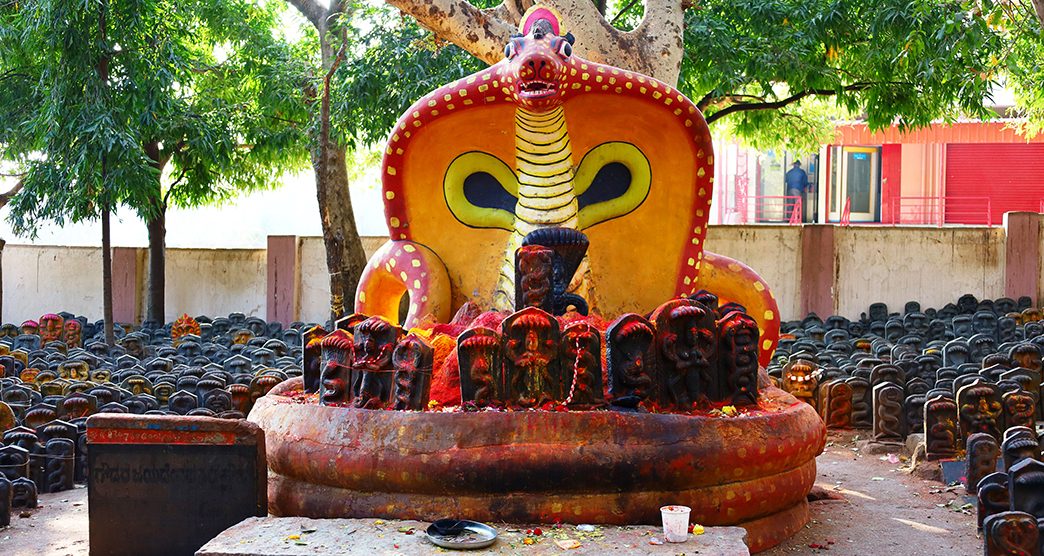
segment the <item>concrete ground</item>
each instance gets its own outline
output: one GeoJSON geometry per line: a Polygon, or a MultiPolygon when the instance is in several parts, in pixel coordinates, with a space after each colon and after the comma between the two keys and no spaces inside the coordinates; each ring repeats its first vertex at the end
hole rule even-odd
{"type": "MultiPolygon", "coordinates": [[[[818,480],[814,495],[822,499],[812,503],[812,521],[800,533],[783,544],[763,553],[769,556],[800,554],[846,555],[899,554],[906,556],[949,554],[970,555],[982,553],[981,540],[976,536],[974,510],[964,508],[963,488],[948,488],[938,482],[924,480],[906,472],[905,462],[885,455],[864,455],[856,447],[857,434],[831,432],[826,450],[818,459],[818,480]]],[[[0,530],[0,556],[86,556],[88,552],[87,490],[81,487],[71,491],[41,495],[39,509],[12,516],[12,526],[0,530]]],[[[374,547],[388,545],[374,554],[396,554],[399,537],[416,542],[415,538],[398,532],[398,523],[391,521],[384,526],[384,536],[364,539],[374,547]]],[[[518,544],[504,554],[570,553],[546,541],[533,545],[518,544]]],[[[612,554],[647,554],[653,547],[645,541],[618,547],[612,554]]],[[[678,552],[707,555],[688,543],[678,552]]]]}

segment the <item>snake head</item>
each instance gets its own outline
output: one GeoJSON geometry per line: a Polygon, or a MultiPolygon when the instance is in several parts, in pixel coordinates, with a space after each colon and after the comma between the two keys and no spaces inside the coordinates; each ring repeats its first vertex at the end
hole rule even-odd
{"type": "Polygon", "coordinates": [[[566,88],[567,69],[571,58],[574,39],[570,33],[561,34],[559,18],[549,10],[543,8],[525,18],[520,29],[521,33],[513,36],[505,46],[509,81],[515,101],[522,108],[539,111],[547,110],[561,104],[566,88]]]}

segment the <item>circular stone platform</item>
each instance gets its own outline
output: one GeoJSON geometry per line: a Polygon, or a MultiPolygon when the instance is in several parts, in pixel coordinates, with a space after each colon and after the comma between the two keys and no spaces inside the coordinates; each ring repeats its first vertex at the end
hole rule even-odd
{"type": "Polygon", "coordinates": [[[610,412],[411,412],[328,407],[297,401],[288,396],[303,387],[300,377],[281,384],[256,403],[249,418],[265,430],[268,459],[270,513],[279,516],[332,517],[376,517],[429,520],[450,516],[493,522],[546,523],[658,524],[660,506],[669,503],[692,506],[692,521],[705,525],[738,525],[747,529],[752,553],[769,548],[794,533],[808,521],[806,496],[816,479],[815,457],[824,449],[826,428],[812,407],[773,387],[761,390],[763,406],[781,409],[732,418],[610,412]]]}

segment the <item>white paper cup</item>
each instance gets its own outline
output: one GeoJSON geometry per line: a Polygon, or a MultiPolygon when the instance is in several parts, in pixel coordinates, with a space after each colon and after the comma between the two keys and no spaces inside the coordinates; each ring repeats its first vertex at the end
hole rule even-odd
{"type": "Polygon", "coordinates": [[[691,508],[678,505],[669,505],[661,507],[661,511],[665,542],[680,543],[686,542],[688,537],[689,520],[691,508]]]}

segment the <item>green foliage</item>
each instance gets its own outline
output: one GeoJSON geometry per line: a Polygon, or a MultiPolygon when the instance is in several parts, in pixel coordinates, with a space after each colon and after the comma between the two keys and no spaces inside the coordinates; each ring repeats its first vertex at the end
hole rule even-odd
{"type": "Polygon", "coordinates": [[[985,21],[987,25],[1005,41],[1006,47],[1001,52],[992,53],[987,71],[991,75],[999,74],[1014,93],[1018,107],[1026,118],[1019,128],[1026,136],[1032,137],[1044,131],[1044,24],[1037,18],[1029,1],[997,2],[990,0],[969,3],[969,10],[985,21]]]}
{"type": "Polygon", "coordinates": [[[241,190],[269,187],[282,170],[301,167],[308,161],[303,139],[309,120],[301,99],[307,67],[298,48],[272,33],[278,22],[277,6],[260,5],[246,0],[40,0],[29,2],[0,0],[0,159],[15,161],[25,174],[23,191],[12,201],[11,220],[17,233],[32,233],[42,221],[77,221],[97,217],[100,206],[127,204],[147,217],[165,209],[168,202],[181,206],[194,206],[226,198],[241,190]],[[108,80],[102,78],[102,66],[107,66],[108,80]]]}
{"type": "Polygon", "coordinates": [[[792,142],[803,148],[829,138],[821,136],[830,117],[862,116],[873,129],[897,124],[902,128],[919,127],[936,120],[952,121],[959,117],[983,117],[991,114],[983,105],[998,77],[986,71],[992,55],[1002,47],[1002,39],[958,1],[918,0],[701,0],[686,13],[685,52],[680,88],[699,101],[710,122],[725,117],[739,135],[753,138],[755,143],[792,142]],[[807,101],[815,96],[831,99],[827,103],[807,101]]]}
{"type": "Polygon", "coordinates": [[[396,10],[382,6],[362,8],[354,14],[354,24],[349,31],[349,42],[352,46],[331,84],[333,125],[343,141],[353,147],[375,145],[384,141],[399,117],[420,97],[445,84],[483,69],[486,65],[458,47],[450,44],[439,44],[431,33],[423,29],[411,18],[400,16],[396,10]]]}

